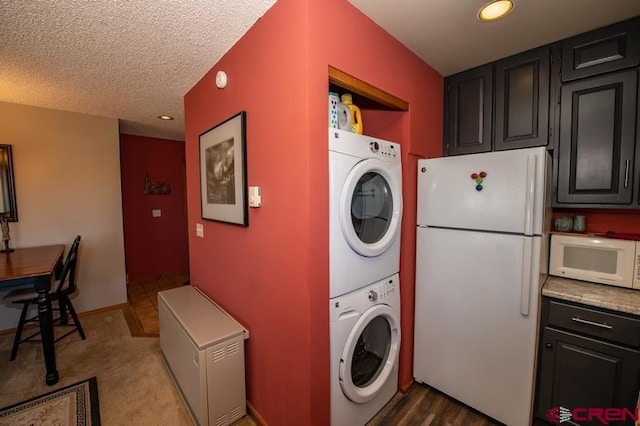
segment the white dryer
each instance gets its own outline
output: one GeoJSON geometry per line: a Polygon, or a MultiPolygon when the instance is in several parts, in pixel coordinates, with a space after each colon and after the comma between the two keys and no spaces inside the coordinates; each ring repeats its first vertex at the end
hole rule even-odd
{"type": "Polygon", "coordinates": [[[329,128],[329,208],[330,224],[329,228],[330,274],[330,299],[345,294],[399,272],[401,219],[402,215],[402,174],[400,144],[339,130],[329,128]]]}
{"type": "Polygon", "coordinates": [[[398,274],[345,295],[330,300],[331,404],[331,426],[348,426],[363,425],[368,421],[389,402],[396,392],[398,385],[398,356],[400,345],[400,300],[399,277],[398,274]]]}

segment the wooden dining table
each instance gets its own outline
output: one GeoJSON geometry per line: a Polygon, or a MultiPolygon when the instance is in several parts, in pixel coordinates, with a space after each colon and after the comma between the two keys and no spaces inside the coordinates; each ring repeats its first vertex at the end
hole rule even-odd
{"type": "Polygon", "coordinates": [[[52,385],[58,382],[58,372],[56,368],[55,345],[51,299],[49,293],[51,286],[52,279],[62,264],[62,259],[65,245],[51,245],[46,246],[23,248],[18,248],[13,251],[0,253],[0,289],[8,289],[14,287],[22,287],[31,286],[38,292],[38,313],[40,330],[46,370],[45,380],[48,385],[52,385]]]}

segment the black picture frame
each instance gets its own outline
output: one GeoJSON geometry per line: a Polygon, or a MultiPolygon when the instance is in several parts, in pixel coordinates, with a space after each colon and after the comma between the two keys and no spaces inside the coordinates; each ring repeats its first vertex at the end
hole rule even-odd
{"type": "Polygon", "coordinates": [[[224,222],[246,227],[248,226],[247,172],[246,149],[246,112],[242,111],[199,135],[199,142],[201,197],[201,215],[203,219],[224,222]]]}
{"type": "Polygon", "coordinates": [[[6,144],[0,144],[0,216],[4,217],[9,222],[18,222],[18,217],[15,186],[12,155],[12,145],[6,144]]]}

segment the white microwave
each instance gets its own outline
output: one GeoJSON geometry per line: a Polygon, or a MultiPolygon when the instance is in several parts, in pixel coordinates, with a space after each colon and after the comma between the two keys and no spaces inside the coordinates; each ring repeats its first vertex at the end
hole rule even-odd
{"type": "Polygon", "coordinates": [[[549,269],[549,274],[562,277],[636,289],[640,290],[640,242],[591,236],[578,236],[558,234],[552,234],[551,239],[549,269]]]}

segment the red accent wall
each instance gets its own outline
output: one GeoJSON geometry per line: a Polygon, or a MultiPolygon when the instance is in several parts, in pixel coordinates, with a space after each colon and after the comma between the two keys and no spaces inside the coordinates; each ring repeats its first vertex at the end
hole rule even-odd
{"type": "Polygon", "coordinates": [[[585,232],[592,233],[604,233],[611,231],[618,233],[633,233],[640,234],[640,212],[636,210],[617,210],[595,209],[555,209],[553,217],[554,219],[559,216],[566,216],[585,215],[585,232]]]}
{"type": "Polygon", "coordinates": [[[164,275],[185,273],[189,271],[186,219],[184,167],[185,155],[183,141],[177,141],[122,134],[120,138],[123,215],[125,235],[125,259],[127,272],[130,281],[164,275]],[[165,181],[169,183],[171,188],[171,195],[147,195],[143,194],[145,173],[148,172],[152,182],[165,181]],[[161,217],[152,218],[152,209],[161,209],[161,217]]]}
{"type": "Polygon", "coordinates": [[[329,64],[411,103],[409,113],[364,111],[365,133],[399,142],[403,148],[404,174],[404,203],[401,272],[402,312],[401,383],[405,385],[412,381],[413,302],[415,259],[415,200],[417,155],[441,155],[443,77],[344,0],[279,0],[185,96],[188,218],[191,281],[251,330],[246,344],[247,390],[249,402],[269,424],[294,424],[325,425],[329,423],[328,212],[327,114],[328,70],[329,64]],[[242,110],[247,111],[247,141],[248,185],[262,187],[262,208],[249,210],[249,228],[201,219],[198,135],[242,110]],[[215,73],[223,69],[230,79],[227,87],[221,91],[215,87],[215,73]],[[195,237],[195,223],[204,224],[204,238],[195,237]]]}

